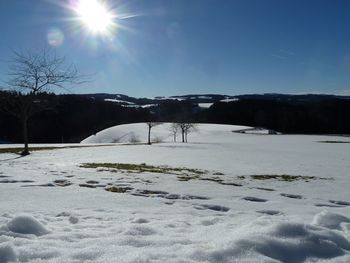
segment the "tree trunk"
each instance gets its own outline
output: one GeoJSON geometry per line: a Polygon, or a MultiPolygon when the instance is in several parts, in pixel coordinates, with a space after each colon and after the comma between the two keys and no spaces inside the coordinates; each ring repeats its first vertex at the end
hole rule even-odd
{"type": "Polygon", "coordinates": [[[22,152],[21,153],[22,156],[25,156],[31,154],[29,153],[28,140],[28,118],[26,117],[22,117],[22,122],[23,134],[23,138],[24,148],[22,152]]]}
{"type": "Polygon", "coordinates": [[[151,133],[151,127],[149,124],[148,129],[148,145],[151,145],[151,135],[150,137],[151,133]]]}
{"type": "Polygon", "coordinates": [[[185,140],[185,133],[183,128],[182,130],[182,141],[184,144],[185,140]]]}

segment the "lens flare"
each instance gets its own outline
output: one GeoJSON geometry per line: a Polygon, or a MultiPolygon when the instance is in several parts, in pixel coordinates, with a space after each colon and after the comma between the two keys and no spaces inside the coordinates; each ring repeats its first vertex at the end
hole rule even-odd
{"type": "Polygon", "coordinates": [[[113,20],[115,16],[102,1],[98,0],[79,0],[74,3],[73,8],[77,15],[78,19],[90,33],[95,34],[108,34],[116,25],[113,20]]]}
{"type": "Polygon", "coordinates": [[[63,44],[64,40],[64,35],[62,31],[60,29],[56,28],[52,28],[48,31],[47,35],[47,39],[48,43],[50,46],[57,47],[63,44]]]}

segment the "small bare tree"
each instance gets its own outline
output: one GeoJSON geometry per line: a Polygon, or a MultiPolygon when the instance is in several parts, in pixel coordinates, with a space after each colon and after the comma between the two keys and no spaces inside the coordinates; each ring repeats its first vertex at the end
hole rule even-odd
{"type": "Polygon", "coordinates": [[[158,122],[153,122],[149,121],[151,122],[146,122],[146,124],[148,128],[148,145],[151,145],[151,129],[156,126],[162,124],[158,122]]]}
{"type": "Polygon", "coordinates": [[[180,122],[176,124],[179,128],[181,131],[182,137],[182,141],[183,143],[187,143],[188,141],[188,134],[190,133],[198,130],[198,128],[196,124],[187,122],[180,122]]]}
{"type": "Polygon", "coordinates": [[[65,85],[70,84],[80,84],[84,82],[84,76],[79,76],[75,67],[71,65],[66,65],[64,57],[60,57],[46,49],[37,53],[22,53],[14,52],[12,61],[10,61],[9,74],[9,78],[6,82],[6,90],[9,90],[8,97],[1,102],[1,109],[19,119],[22,123],[24,148],[21,155],[29,155],[28,140],[28,121],[31,116],[45,108],[43,101],[41,99],[41,95],[49,91],[54,87],[65,89],[65,85]]]}
{"type": "Polygon", "coordinates": [[[198,130],[198,125],[193,123],[186,123],[185,126],[185,141],[187,144],[188,140],[188,134],[193,132],[197,132],[198,130]]]}
{"type": "Polygon", "coordinates": [[[176,123],[172,123],[169,128],[170,131],[173,136],[173,140],[175,143],[177,139],[177,135],[180,129],[178,124],[176,123]]]}

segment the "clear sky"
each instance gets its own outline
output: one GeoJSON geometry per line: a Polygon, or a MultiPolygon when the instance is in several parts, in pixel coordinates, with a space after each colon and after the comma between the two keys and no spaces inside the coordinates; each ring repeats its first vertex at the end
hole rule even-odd
{"type": "Polygon", "coordinates": [[[218,93],[231,95],[257,93],[322,93],[350,95],[350,0],[344,0],[123,0],[114,0],[104,1],[104,8],[109,13],[103,15],[98,8],[83,11],[78,1],[100,1],[98,0],[0,0],[0,79],[5,79],[12,50],[38,50],[50,45],[58,54],[66,56],[67,61],[74,63],[82,74],[93,74],[93,81],[73,88],[73,93],[120,93],[132,96],[145,97],[190,94],[218,93]],[[106,28],[93,28],[105,22],[106,28]]]}

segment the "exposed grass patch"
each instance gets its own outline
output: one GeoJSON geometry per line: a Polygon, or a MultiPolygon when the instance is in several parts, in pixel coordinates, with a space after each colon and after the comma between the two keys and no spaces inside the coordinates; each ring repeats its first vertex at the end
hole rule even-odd
{"type": "MultiPolygon", "coordinates": [[[[129,144],[117,144],[119,145],[113,144],[104,144],[102,145],[80,145],[60,146],[56,146],[58,147],[52,146],[47,146],[39,147],[41,146],[35,147],[30,147],[29,150],[31,152],[35,151],[52,150],[66,149],[81,148],[101,147],[114,146],[120,146],[131,145],[129,144]]],[[[20,153],[23,151],[23,147],[10,147],[6,148],[0,148],[0,154],[9,153],[19,154],[20,153]]]]}
{"type": "MultiPolygon", "coordinates": [[[[23,152],[23,148],[16,147],[14,148],[0,148],[0,154],[9,153],[19,154],[22,150],[23,152]]],[[[63,147],[32,147],[31,146],[30,151],[35,151],[50,150],[59,149],[63,147]]]]}
{"type": "Polygon", "coordinates": [[[325,141],[317,141],[320,143],[350,143],[350,141],[334,141],[329,140],[325,141]]]}
{"type": "Polygon", "coordinates": [[[309,176],[293,175],[288,175],[284,174],[280,175],[271,175],[268,174],[264,175],[258,175],[242,176],[238,176],[239,179],[244,179],[248,177],[255,180],[267,180],[274,179],[279,181],[283,181],[290,182],[303,180],[303,181],[307,182],[311,180],[315,180],[319,179],[324,180],[331,180],[331,178],[325,178],[313,176],[309,176]]]}
{"type": "Polygon", "coordinates": [[[165,166],[160,166],[146,165],[145,163],[139,164],[112,163],[84,163],[79,166],[83,168],[108,169],[107,171],[116,172],[124,172],[141,173],[145,172],[156,173],[181,175],[185,178],[188,173],[193,175],[202,175],[206,173],[206,171],[195,169],[180,167],[182,168],[176,168],[165,166]]]}
{"type": "Polygon", "coordinates": [[[284,174],[282,174],[284,175],[251,175],[251,178],[255,180],[261,180],[276,179],[280,181],[288,181],[288,182],[300,180],[313,180],[317,178],[313,176],[289,175],[284,174]]]}
{"type": "Polygon", "coordinates": [[[152,195],[165,195],[169,194],[168,192],[155,190],[139,190],[137,193],[141,195],[151,196],[152,195]]]}
{"type": "Polygon", "coordinates": [[[128,187],[124,187],[110,186],[112,187],[105,188],[105,190],[110,192],[117,193],[125,193],[130,191],[134,188],[128,187]]]}
{"type": "MultiPolygon", "coordinates": [[[[203,177],[196,175],[192,176],[188,175],[180,175],[182,176],[177,176],[178,180],[181,181],[198,180],[205,181],[209,181],[217,183],[223,185],[239,186],[243,186],[241,184],[230,182],[225,182],[224,179],[219,178],[221,177],[203,177]]],[[[216,174],[218,173],[214,173],[214,175],[216,174]]]]}
{"type": "Polygon", "coordinates": [[[187,181],[191,180],[200,179],[200,176],[198,175],[180,175],[176,177],[178,178],[177,179],[180,181],[187,181]]]}
{"type": "Polygon", "coordinates": [[[243,185],[231,182],[226,182],[222,179],[219,177],[208,177],[204,178],[199,178],[199,180],[207,181],[211,181],[222,185],[240,186],[241,186],[243,185]]]}
{"type": "MultiPolygon", "coordinates": [[[[217,176],[213,177],[209,177],[207,176],[209,172],[205,170],[196,169],[181,167],[177,168],[165,166],[158,166],[148,165],[144,163],[140,164],[113,163],[84,163],[80,165],[81,168],[85,168],[96,169],[100,172],[104,171],[108,172],[125,173],[141,173],[145,172],[176,175],[178,180],[186,182],[191,180],[195,180],[210,181],[223,185],[242,186],[241,184],[231,182],[227,182],[223,179],[217,176]]],[[[223,174],[215,171],[214,175],[223,174]]]]}
{"type": "Polygon", "coordinates": [[[214,175],[218,175],[219,176],[224,175],[224,174],[220,172],[216,172],[212,174],[214,175]]]}

